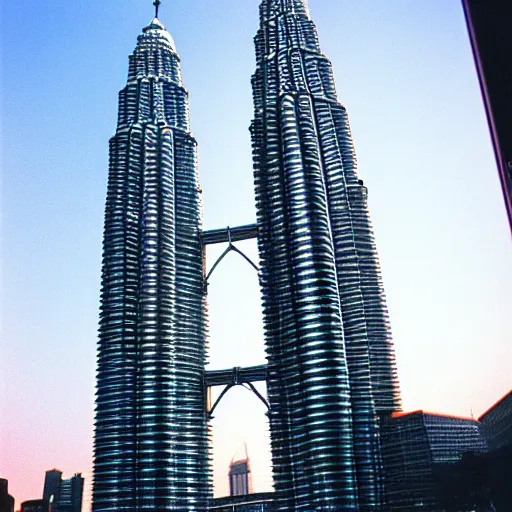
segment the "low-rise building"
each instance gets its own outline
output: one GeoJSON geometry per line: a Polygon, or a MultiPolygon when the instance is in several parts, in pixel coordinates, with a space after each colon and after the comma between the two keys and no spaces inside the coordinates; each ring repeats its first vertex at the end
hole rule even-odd
{"type": "Polygon", "coordinates": [[[211,512],[273,512],[277,510],[274,506],[275,500],[275,493],[256,493],[243,496],[235,496],[222,498],[218,498],[211,500],[208,510],[211,512]]]}
{"type": "Polygon", "coordinates": [[[32,500],[26,501],[21,504],[21,512],[49,512],[49,504],[48,500],[42,499],[32,500]]]}
{"type": "Polygon", "coordinates": [[[441,510],[439,503],[440,499],[439,481],[447,465],[458,463],[465,453],[484,453],[487,447],[480,431],[480,424],[476,419],[451,416],[420,411],[406,413],[398,413],[382,419],[381,431],[385,492],[387,510],[408,512],[413,511],[432,511],[441,510]]]}

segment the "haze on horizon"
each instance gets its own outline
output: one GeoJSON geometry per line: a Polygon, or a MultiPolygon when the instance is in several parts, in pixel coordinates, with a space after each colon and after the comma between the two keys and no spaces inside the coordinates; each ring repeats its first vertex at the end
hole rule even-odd
{"type": "MultiPolygon", "coordinates": [[[[375,228],[395,342],[404,410],[422,409],[465,416],[481,414],[511,388],[512,350],[509,316],[512,248],[497,173],[462,11],[460,0],[434,0],[423,6],[412,0],[309,1],[311,13],[318,29],[322,48],[333,64],[340,99],[348,108],[362,177],[368,187],[370,209],[375,228]]],[[[57,467],[67,475],[81,471],[89,478],[91,466],[96,339],[104,204],[108,166],[108,140],[116,127],[117,93],[125,84],[129,59],[138,35],[154,14],[151,1],[71,2],[30,0],[2,7],[2,105],[1,114],[3,187],[2,302],[0,425],[0,476],[7,478],[17,503],[41,496],[45,470],[57,467]]],[[[255,221],[249,124],[253,114],[250,80],[255,64],[252,40],[258,25],[258,0],[175,0],[162,2],[160,17],[174,38],[182,60],[184,81],[190,93],[192,130],[199,143],[200,167],[206,229],[251,223],[255,221]]],[[[234,254],[213,275],[209,292],[211,368],[252,365],[265,362],[257,274],[234,254]]],[[[268,438],[264,406],[242,389],[232,390],[216,412],[214,424],[216,494],[226,494],[228,464],[242,442],[248,441],[256,492],[270,489],[268,438]]],[[[254,242],[238,245],[257,261],[254,242]]],[[[209,266],[224,248],[207,249],[209,266]]]]}

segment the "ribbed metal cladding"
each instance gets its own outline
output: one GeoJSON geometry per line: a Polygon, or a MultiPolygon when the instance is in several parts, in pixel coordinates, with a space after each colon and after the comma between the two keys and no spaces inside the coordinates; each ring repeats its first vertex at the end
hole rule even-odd
{"type": "Polygon", "coordinates": [[[120,92],[118,128],[110,143],[110,166],[105,221],[96,410],[93,508],[94,512],[121,511],[206,511],[210,484],[207,422],[205,413],[203,380],[205,361],[206,309],[203,289],[204,269],[201,237],[202,213],[197,167],[196,141],[190,133],[187,92],[182,83],[179,58],[172,39],[158,19],[154,19],[139,38],[134,54],[130,58],[128,85],[120,92]]]}
{"type": "Polygon", "coordinates": [[[330,62],[321,52],[315,27],[303,0],[263,0],[260,7],[261,26],[255,39],[257,67],[253,80],[255,118],[251,127],[253,146],[265,332],[268,361],[268,391],[271,408],[270,421],[275,486],[280,496],[279,511],[379,511],[383,501],[378,422],[377,416],[399,410],[400,402],[389,322],[376,249],[367,204],[367,191],[357,176],[355,155],[346,111],[337,98],[330,62]]]}

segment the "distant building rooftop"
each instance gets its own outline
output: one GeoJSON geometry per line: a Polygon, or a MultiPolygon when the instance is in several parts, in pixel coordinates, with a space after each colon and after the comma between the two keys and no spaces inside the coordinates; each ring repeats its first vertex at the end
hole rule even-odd
{"type": "Polygon", "coordinates": [[[512,446],[512,391],[510,391],[483,414],[480,418],[482,429],[490,450],[494,450],[508,446],[512,446]]]}
{"type": "Polygon", "coordinates": [[[21,504],[21,512],[49,512],[49,502],[44,499],[38,499],[36,500],[30,500],[26,501],[21,504]]]}
{"type": "Polygon", "coordinates": [[[417,411],[407,412],[393,413],[391,418],[396,419],[416,415],[421,414],[427,416],[431,416],[443,418],[463,420],[466,421],[478,421],[474,418],[461,416],[445,414],[432,412],[421,410],[415,410],[417,411]]]}

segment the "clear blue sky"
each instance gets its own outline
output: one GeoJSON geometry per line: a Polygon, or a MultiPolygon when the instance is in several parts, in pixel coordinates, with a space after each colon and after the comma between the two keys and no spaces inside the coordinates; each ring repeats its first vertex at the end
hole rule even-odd
{"type": "MultiPolygon", "coordinates": [[[[370,204],[389,302],[405,408],[477,416],[511,387],[512,353],[510,321],[511,245],[484,113],[459,0],[310,0],[311,13],[318,27],[322,47],[333,63],[340,99],[348,107],[362,176],[369,188],[370,204]]],[[[67,473],[91,470],[95,354],[104,204],[108,163],[108,140],[115,130],[118,91],[125,85],[129,55],[143,26],[152,19],[151,0],[69,1],[59,0],[17,0],[1,6],[2,68],[2,324],[0,366],[0,476],[10,478],[12,495],[19,501],[40,496],[45,470],[56,466],[67,473]]],[[[253,37],[258,26],[257,0],[162,0],[161,17],[177,43],[190,96],[192,130],[198,140],[207,229],[254,222],[252,167],[248,127],[252,116],[250,76],[254,70],[253,37]]],[[[210,292],[212,368],[264,362],[257,279],[253,270],[233,255],[213,278],[210,292]]],[[[231,393],[216,414],[214,428],[217,493],[227,492],[226,468],[241,443],[247,439],[254,466],[255,490],[266,490],[270,482],[264,408],[243,389],[231,393]]],[[[246,251],[255,256],[255,246],[248,242],[246,251]]],[[[210,265],[217,251],[209,251],[210,265]]]]}

